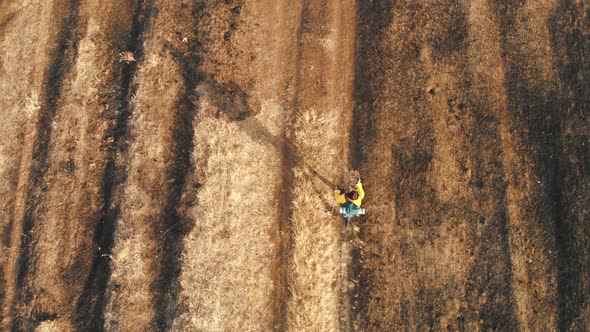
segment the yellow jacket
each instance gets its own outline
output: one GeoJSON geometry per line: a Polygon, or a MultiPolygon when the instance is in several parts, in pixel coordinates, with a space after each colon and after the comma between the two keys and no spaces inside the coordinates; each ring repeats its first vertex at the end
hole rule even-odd
{"type": "MultiPolygon", "coordinates": [[[[357,206],[360,207],[363,199],[365,195],[365,193],[361,183],[357,183],[359,184],[356,184],[356,190],[359,194],[358,199],[354,200],[348,200],[357,206]]],[[[348,201],[344,193],[343,193],[338,189],[334,191],[335,201],[340,204],[344,204],[348,201]]]]}

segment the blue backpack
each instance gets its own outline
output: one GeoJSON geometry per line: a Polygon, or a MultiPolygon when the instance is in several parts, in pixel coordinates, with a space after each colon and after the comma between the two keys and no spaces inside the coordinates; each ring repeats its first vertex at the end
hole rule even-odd
{"type": "Polygon", "coordinates": [[[364,215],[365,213],[365,209],[359,207],[353,203],[351,202],[345,202],[347,203],[341,205],[340,208],[340,214],[342,214],[349,220],[354,217],[358,215],[364,215]]]}

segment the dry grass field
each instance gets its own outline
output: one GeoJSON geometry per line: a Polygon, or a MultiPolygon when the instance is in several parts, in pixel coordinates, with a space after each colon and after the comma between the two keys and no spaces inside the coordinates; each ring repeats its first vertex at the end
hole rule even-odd
{"type": "Polygon", "coordinates": [[[590,323],[590,2],[582,0],[333,1],[321,0],[130,0],[126,1],[32,0],[0,0],[0,242],[0,331],[589,331],[590,323]],[[368,213],[346,225],[331,194],[335,186],[348,186],[355,169],[360,172],[367,195],[362,204],[368,213]]]}

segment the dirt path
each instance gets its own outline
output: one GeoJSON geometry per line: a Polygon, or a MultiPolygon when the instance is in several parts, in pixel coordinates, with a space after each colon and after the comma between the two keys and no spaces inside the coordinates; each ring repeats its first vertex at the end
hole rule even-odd
{"type": "Polygon", "coordinates": [[[331,213],[333,199],[331,192],[334,183],[338,183],[347,166],[348,154],[347,147],[343,143],[347,141],[346,133],[349,123],[352,68],[346,60],[351,58],[354,42],[354,6],[332,3],[327,4],[321,1],[304,1],[301,8],[300,49],[296,75],[294,103],[294,124],[290,136],[293,146],[292,193],[292,249],[288,281],[291,296],[287,305],[286,330],[346,330],[346,326],[341,327],[340,302],[342,287],[347,270],[341,259],[341,235],[342,220],[331,213]],[[317,174],[329,181],[324,182],[317,174]]]}

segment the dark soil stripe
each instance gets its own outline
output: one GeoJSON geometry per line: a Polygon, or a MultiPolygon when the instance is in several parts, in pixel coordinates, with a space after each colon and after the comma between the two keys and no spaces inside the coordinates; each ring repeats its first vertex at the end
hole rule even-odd
{"type": "Polygon", "coordinates": [[[5,268],[4,266],[0,266],[0,324],[3,320],[3,310],[2,310],[5,306],[5,290],[6,286],[5,273],[5,268]]]}
{"type": "MultiPolygon", "coordinates": [[[[353,115],[350,136],[350,164],[352,169],[359,169],[365,164],[367,157],[365,152],[368,147],[362,137],[373,137],[372,115],[375,111],[371,103],[378,98],[372,88],[371,64],[368,57],[373,55],[367,54],[377,48],[385,29],[390,25],[393,15],[393,1],[388,0],[371,3],[364,1],[356,1],[357,13],[356,38],[353,94],[356,101],[353,108],[353,115]]],[[[356,282],[355,286],[350,293],[350,318],[352,330],[356,327],[366,329],[368,321],[368,305],[372,286],[370,272],[363,264],[362,255],[362,249],[355,245],[351,252],[351,265],[349,269],[349,281],[356,282]]]]}
{"type": "MultiPolygon", "coordinates": [[[[275,331],[286,331],[287,309],[290,297],[288,278],[289,270],[289,263],[293,244],[291,219],[293,214],[293,208],[292,204],[293,194],[293,169],[298,162],[295,154],[295,150],[289,143],[290,128],[286,126],[283,133],[282,157],[281,172],[282,180],[279,199],[279,218],[277,226],[277,261],[277,269],[276,273],[274,301],[273,326],[275,331]]],[[[303,47],[303,35],[307,15],[308,7],[307,1],[303,1],[301,9],[300,18],[296,36],[296,52],[293,85],[294,83],[294,91],[290,107],[290,111],[286,123],[292,123],[299,109],[299,102],[301,86],[303,47]]],[[[288,98],[289,93],[285,91],[285,104],[289,105],[288,98]]]]}
{"type": "Polygon", "coordinates": [[[155,0],[139,0],[136,5],[132,28],[126,49],[134,54],[137,61],[122,65],[120,74],[121,82],[118,98],[119,103],[116,121],[114,126],[107,134],[103,141],[112,141],[106,166],[102,178],[102,186],[103,204],[101,218],[97,221],[94,233],[94,256],[90,273],[85,283],[84,290],[76,305],[75,321],[79,329],[86,330],[100,331],[104,330],[104,313],[107,302],[106,295],[106,289],[111,271],[110,257],[114,240],[114,234],[119,216],[121,201],[117,195],[126,179],[126,164],[117,164],[117,158],[123,156],[127,162],[128,138],[128,121],[133,111],[130,101],[137,87],[133,82],[137,69],[143,58],[144,54],[143,44],[145,40],[145,35],[149,28],[150,19],[154,5],[155,0]]]}
{"type": "Polygon", "coordinates": [[[183,239],[190,230],[191,219],[184,217],[179,209],[185,184],[191,165],[191,156],[194,146],[194,130],[193,123],[197,110],[193,102],[196,98],[195,89],[202,80],[203,76],[200,71],[194,69],[201,63],[198,56],[192,55],[183,60],[183,77],[185,88],[185,95],[179,103],[177,116],[175,120],[173,131],[174,141],[172,155],[176,157],[167,177],[171,180],[171,185],[163,212],[163,216],[158,233],[161,234],[162,249],[160,265],[161,271],[156,286],[155,317],[156,323],[160,331],[166,331],[170,329],[176,312],[180,285],[179,279],[181,268],[183,245],[183,239]]]}
{"type": "MultiPolygon", "coordinates": [[[[531,163],[515,166],[505,166],[506,181],[526,199],[519,199],[511,204],[525,204],[525,207],[519,207],[526,215],[526,220],[509,220],[509,224],[517,223],[511,236],[512,247],[518,249],[511,252],[513,262],[518,257],[520,261],[528,260],[529,265],[520,267],[528,278],[528,289],[517,285],[530,298],[526,304],[533,313],[526,317],[526,321],[519,321],[520,328],[552,328],[546,325],[556,317],[552,317],[553,310],[558,309],[558,299],[554,297],[552,288],[541,292],[535,291],[536,283],[547,283],[551,286],[551,275],[558,270],[554,253],[560,251],[556,229],[562,222],[562,204],[559,190],[561,180],[559,176],[561,124],[562,120],[555,88],[557,82],[545,82],[548,86],[539,88],[542,83],[527,75],[538,66],[530,60],[527,54],[518,48],[521,42],[526,41],[515,40],[514,35],[518,22],[526,22],[524,18],[519,18],[519,11],[525,4],[524,0],[512,4],[497,4],[496,9],[500,18],[502,55],[505,59],[506,67],[507,113],[505,114],[507,126],[514,138],[513,147],[518,159],[531,163]],[[539,177],[539,190],[526,189],[520,182],[524,176],[539,177]],[[523,225],[530,226],[525,235],[520,233],[523,225]]],[[[518,297],[515,293],[515,301],[518,302],[518,297]]]]}

